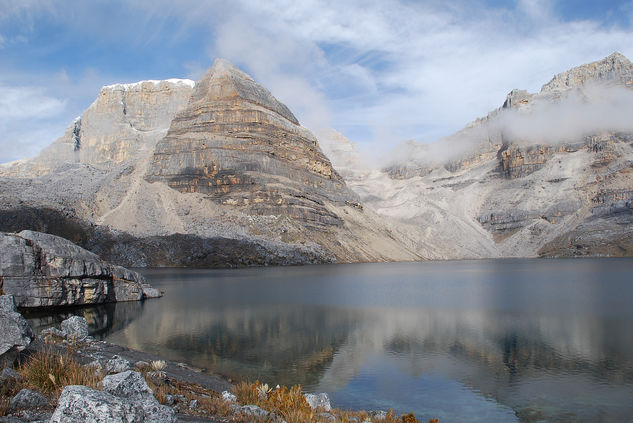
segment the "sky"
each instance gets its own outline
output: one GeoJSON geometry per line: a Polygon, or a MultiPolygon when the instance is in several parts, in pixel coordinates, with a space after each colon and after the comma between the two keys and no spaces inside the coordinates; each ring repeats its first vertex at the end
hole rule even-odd
{"type": "Polygon", "coordinates": [[[230,1],[196,0],[0,0],[0,163],[36,155],[40,150],[63,134],[65,128],[95,100],[101,86],[149,79],[200,78],[218,56],[239,66],[291,108],[301,123],[317,133],[324,128],[334,128],[363,148],[379,152],[407,140],[429,142],[454,133],[473,120],[500,106],[511,89],[518,88],[536,92],[559,71],[604,58],[616,50],[633,59],[633,1],[494,0],[418,1],[413,0],[347,1],[234,0],[230,1]]]}

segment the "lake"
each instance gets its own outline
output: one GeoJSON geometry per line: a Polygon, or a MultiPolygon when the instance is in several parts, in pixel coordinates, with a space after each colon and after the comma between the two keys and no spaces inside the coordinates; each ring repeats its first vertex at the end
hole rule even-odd
{"type": "MultiPolygon", "coordinates": [[[[257,380],[270,384],[301,384],[307,392],[328,392],[335,407],[362,409],[393,409],[399,413],[413,411],[422,422],[435,416],[442,422],[633,422],[633,259],[580,259],[538,260],[534,259],[337,265],[219,270],[183,269],[139,269],[155,287],[165,291],[165,297],[140,303],[122,303],[73,310],[88,317],[96,337],[217,372],[235,380],[257,380]]],[[[31,324],[42,327],[61,320],[67,313],[31,316],[31,324]]]]}

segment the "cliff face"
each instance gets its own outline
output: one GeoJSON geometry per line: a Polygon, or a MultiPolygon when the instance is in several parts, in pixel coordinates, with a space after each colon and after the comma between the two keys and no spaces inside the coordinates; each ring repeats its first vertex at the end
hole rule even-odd
{"type": "Polygon", "coordinates": [[[44,175],[69,163],[77,163],[88,164],[101,169],[109,169],[117,165],[137,159],[142,152],[152,148],[158,140],[164,136],[174,115],[184,108],[194,85],[194,81],[173,79],[164,81],[143,81],[131,84],[118,84],[102,87],[97,98],[85,112],[68,126],[63,136],[46,148],[34,159],[0,172],[6,176],[27,177],[44,175]]]}

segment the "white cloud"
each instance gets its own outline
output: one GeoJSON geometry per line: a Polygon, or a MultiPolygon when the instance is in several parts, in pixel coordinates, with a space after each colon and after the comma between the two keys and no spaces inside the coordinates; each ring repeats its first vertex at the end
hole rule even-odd
{"type": "Polygon", "coordinates": [[[63,110],[66,104],[66,101],[44,95],[44,89],[35,87],[12,87],[0,86],[0,92],[3,94],[0,97],[0,117],[3,121],[12,120],[47,118],[59,115],[63,110]]]}
{"type": "MultiPolygon", "coordinates": [[[[292,2],[284,0],[261,2],[243,0],[242,25],[230,25],[230,37],[220,37],[216,40],[220,54],[230,50],[229,59],[241,62],[265,84],[273,73],[299,79],[325,99],[332,125],[355,140],[375,148],[407,139],[429,141],[450,134],[476,118],[499,106],[511,88],[521,88],[536,91],[556,73],[587,62],[600,59],[618,49],[630,57],[633,52],[630,42],[633,30],[604,26],[601,22],[565,22],[555,16],[550,2],[542,0],[521,0],[515,9],[486,9],[477,3],[444,6],[440,3],[406,3],[394,0],[378,2],[292,2]],[[275,43],[261,38],[261,34],[275,34],[275,43]],[[362,138],[355,137],[357,128],[364,128],[362,138]],[[341,95],[340,87],[356,87],[341,95]]],[[[293,110],[301,109],[299,96],[283,98],[293,110]]],[[[302,122],[310,121],[297,113],[302,122]]]]}
{"type": "Polygon", "coordinates": [[[35,155],[44,144],[43,140],[52,141],[51,132],[61,134],[64,124],[61,119],[68,101],[46,95],[44,89],[40,87],[14,87],[0,85],[0,132],[3,140],[0,155],[0,163],[17,159],[22,157],[35,155]]]}
{"type": "Polygon", "coordinates": [[[568,91],[560,98],[553,98],[547,93],[533,97],[528,105],[517,108],[501,109],[491,114],[484,123],[471,126],[458,133],[431,143],[423,144],[413,142],[403,143],[377,161],[378,167],[395,163],[407,163],[411,161],[421,164],[441,164],[479,153],[491,143],[498,146],[503,140],[519,146],[532,145],[558,145],[563,143],[576,144],[584,141],[585,136],[614,133],[633,133],[633,120],[630,115],[633,108],[633,90],[618,85],[590,82],[581,88],[568,91]]]}
{"type": "MultiPolygon", "coordinates": [[[[50,13],[59,21],[93,36],[98,33],[102,43],[125,40],[143,49],[150,40],[165,39],[172,43],[190,38],[207,39],[209,56],[227,58],[248,72],[291,108],[301,122],[312,129],[330,124],[355,141],[375,149],[387,149],[405,139],[429,141],[451,134],[472,120],[499,106],[512,88],[536,91],[556,73],[606,56],[616,50],[633,58],[633,29],[597,21],[570,22],[556,15],[551,0],[523,0],[493,9],[480,1],[454,1],[356,0],[342,1],[239,0],[234,2],[183,0],[140,0],[132,3],[120,2],[106,7],[123,9],[124,25],[105,25],[99,14],[106,3],[25,1],[0,0],[0,20],[16,15],[31,25],[34,13],[50,13]]],[[[202,52],[193,53],[182,65],[183,77],[199,77],[210,64],[202,61],[202,52]]],[[[95,86],[118,81],[102,77],[95,86]]],[[[165,50],[155,54],[169,54],[169,44],[165,50]]]]}
{"type": "Polygon", "coordinates": [[[511,109],[500,115],[493,121],[493,126],[508,138],[518,143],[536,144],[557,144],[567,142],[577,142],[585,136],[605,132],[633,132],[633,120],[630,115],[633,108],[633,90],[618,86],[594,84],[589,84],[581,90],[573,91],[558,101],[545,101],[535,102],[528,112],[511,109]]]}

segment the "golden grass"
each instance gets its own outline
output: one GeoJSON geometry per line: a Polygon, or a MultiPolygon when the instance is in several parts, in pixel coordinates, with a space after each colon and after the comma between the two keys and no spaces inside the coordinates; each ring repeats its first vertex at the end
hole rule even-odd
{"type": "Polygon", "coordinates": [[[18,371],[23,378],[25,385],[30,388],[46,394],[51,394],[58,398],[63,388],[68,385],[85,385],[93,388],[97,388],[102,377],[96,370],[85,367],[80,364],[68,353],[57,354],[48,349],[37,352],[30,357],[19,367],[18,371]]]}
{"type": "Polygon", "coordinates": [[[0,397],[0,417],[4,417],[5,416],[9,413],[10,399],[4,397],[0,397]]]}
{"type": "MultiPolygon", "coordinates": [[[[66,385],[83,385],[98,389],[103,376],[95,369],[82,366],[74,359],[71,350],[61,354],[55,353],[49,348],[31,355],[17,370],[23,376],[21,381],[0,386],[0,416],[5,416],[9,411],[10,398],[25,387],[35,390],[57,399],[66,385]]],[[[321,410],[313,411],[302,394],[301,385],[271,389],[257,382],[253,383],[242,382],[235,384],[231,390],[236,396],[240,405],[255,405],[280,417],[288,423],[347,423],[351,421],[362,422],[371,418],[366,411],[348,411],[335,409],[322,415],[321,410]]],[[[231,409],[231,405],[220,398],[218,393],[198,385],[176,380],[167,383],[149,376],[159,367],[164,368],[162,362],[140,369],[158,401],[162,404],[167,404],[169,396],[183,395],[188,402],[194,399],[198,401],[198,408],[192,411],[185,406],[184,412],[200,416],[216,416],[232,423],[268,423],[270,418],[243,416],[231,409]]],[[[420,423],[413,413],[396,417],[392,409],[388,411],[386,418],[372,421],[386,423],[420,423]]],[[[437,419],[432,419],[427,423],[439,423],[437,419]]]]}
{"type": "MultiPolygon", "coordinates": [[[[251,383],[241,382],[233,386],[231,391],[237,398],[239,403],[243,405],[249,404],[256,405],[265,410],[280,416],[288,423],[346,423],[352,421],[362,422],[366,420],[373,420],[366,411],[347,411],[334,409],[323,416],[317,410],[316,414],[311,408],[303,396],[300,385],[296,385],[290,388],[284,387],[277,388],[271,391],[266,395],[261,395],[266,386],[262,386],[259,382],[251,383]],[[331,420],[332,415],[335,420],[331,420]]],[[[393,410],[389,410],[385,418],[375,421],[386,423],[420,423],[413,413],[400,416],[394,414],[393,410]]],[[[431,419],[428,423],[439,423],[437,419],[431,419]]]]}

